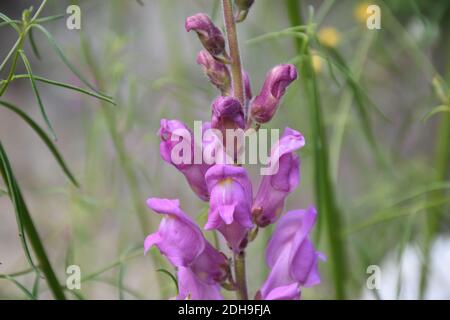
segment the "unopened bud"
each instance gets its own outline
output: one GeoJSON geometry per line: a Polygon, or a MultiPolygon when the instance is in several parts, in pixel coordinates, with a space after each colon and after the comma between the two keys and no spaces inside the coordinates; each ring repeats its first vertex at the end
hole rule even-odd
{"type": "Polygon", "coordinates": [[[250,9],[254,2],[254,0],[235,0],[235,4],[237,8],[238,9],[236,18],[236,22],[240,22],[244,21],[247,16],[250,9]]]}
{"type": "Polygon", "coordinates": [[[207,50],[201,50],[197,56],[197,63],[203,66],[203,70],[214,86],[215,86],[221,91],[222,95],[226,95],[229,93],[231,85],[231,77],[227,66],[223,63],[214,58],[207,50]]]}
{"type": "Polygon", "coordinates": [[[273,68],[267,75],[262,89],[259,95],[252,101],[250,106],[251,116],[257,123],[265,123],[271,120],[277,109],[286,89],[290,84],[293,81],[297,78],[297,71],[294,65],[288,64],[283,64],[273,68]]]}
{"type": "Polygon", "coordinates": [[[204,13],[199,13],[194,15],[187,18],[185,22],[185,28],[187,32],[194,30],[197,34],[205,49],[209,52],[214,56],[224,53],[225,49],[225,42],[224,38],[220,29],[214,25],[210,18],[204,13]]]}

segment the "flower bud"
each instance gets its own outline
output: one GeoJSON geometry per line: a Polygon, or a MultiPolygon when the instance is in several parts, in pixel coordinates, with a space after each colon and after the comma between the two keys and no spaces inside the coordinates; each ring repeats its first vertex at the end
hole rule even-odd
{"type": "Polygon", "coordinates": [[[225,129],[235,129],[239,128],[243,129],[245,126],[245,122],[243,110],[241,104],[238,99],[233,97],[229,97],[219,96],[214,101],[212,107],[212,114],[211,127],[217,129],[221,130],[225,137],[225,129]]]}
{"type": "Polygon", "coordinates": [[[199,13],[194,15],[187,18],[185,22],[185,28],[187,32],[194,30],[197,34],[205,49],[209,52],[214,56],[224,53],[225,49],[225,41],[221,31],[218,27],[216,27],[207,15],[203,13],[199,13]]]}
{"type": "Polygon", "coordinates": [[[223,96],[230,92],[231,81],[231,77],[228,68],[224,63],[220,62],[213,57],[207,50],[201,50],[197,56],[197,63],[203,66],[204,72],[210,80],[212,84],[218,88],[221,92],[223,96]]]}
{"type": "Polygon", "coordinates": [[[253,5],[254,1],[255,0],[235,0],[235,4],[238,10],[237,15],[236,22],[240,22],[244,21],[248,13],[251,6],[253,5]]]}
{"type": "Polygon", "coordinates": [[[297,78],[297,71],[294,65],[288,64],[283,64],[273,68],[267,75],[262,89],[259,95],[251,102],[250,109],[251,115],[254,120],[259,123],[264,123],[270,121],[277,109],[281,99],[290,83],[297,78]]]}

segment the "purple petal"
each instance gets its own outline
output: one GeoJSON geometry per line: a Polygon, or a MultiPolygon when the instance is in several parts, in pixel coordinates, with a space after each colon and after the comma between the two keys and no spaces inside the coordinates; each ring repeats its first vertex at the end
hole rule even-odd
{"type": "Polygon", "coordinates": [[[271,151],[269,175],[264,176],[259,187],[252,209],[256,223],[261,227],[264,227],[271,223],[274,223],[279,217],[284,206],[285,200],[289,193],[293,192],[298,185],[300,178],[300,161],[298,156],[292,153],[305,145],[304,137],[298,132],[290,128],[286,128],[284,134],[271,151]]]}
{"type": "Polygon", "coordinates": [[[207,224],[205,225],[205,229],[216,229],[220,231],[236,253],[241,249],[240,246],[246,238],[248,231],[253,225],[251,219],[252,187],[245,168],[229,165],[221,165],[217,164],[210,168],[206,174],[206,180],[210,194],[210,207],[207,224]]]}
{"type": "Polygon", "coordinates": [[[206,201],[209,199],[209,195],[204,177],[206,172],[210,166],[205,163],[195,164],[194,161],[194,155],[196,146],[194,142],[192,131],[180,121],[176,120],[171,120],[161,119],[161,126],[158,133],[161,138],[160,149],[161,156],[163,160],[175,166],[185,177],[190,187],[202,200],[206,201]],[[184,151],[184,145],[186,145],[189,153],[181,155],[184,162],[175,164],[172,153],[176,147],[184,151]],[[177,146],[182,143],[183,145],[177,146]]]}
{"type": "Polygon", "coordinates": [[[152,198],[147,201],[148,206],[158,213],[166,215],[161,222],[157,233],[158,237],[154,234],[146,239],[145,247],[147,248],[151,245],[156,245],[163,255],[165,255],[174,266],[187,266],[193,263],[196,258],[201,254],[205,247],[205,240],[199,228],[179,207],[179,201],[177,200],[152,198]]]}
{"type": "Polygon", "coordinates": [[[177,275],[178,277],[179,294],[177,297],[178,300],[222,300],[223,298],[220,292],[220,286],[217,284],[209,284],[202,281],[190,268],[180,267],[179,266],[177,275]]]}
{"type": "Polygon", "coordinates": [[[185,28],[188,32],[192,30],[198,33],[199,38],[206,50],[207,50],[213,55],[219,55],[225,52],[225,41],[222,34],[221,30],[214,25],[211,20],[205,13],[199,13],[194,15],[187,18],[185,22],[185,28]]]}
{"type": "Polygon", "coordinates": [[[298,300],[300,297],[300,290],[298,284],[294,283],[289,285],[274,288],[264,297],[260,297],[264,300],[298,300]]]}
{"type": "Polygon", "coordinates": [[[251,102],[251,115],[253,119],[260,123],[264,123],[270,121],[277,109],[281,99],[284,94],[287,87],[293,81],[297,78],[297,72],[294,65],[286,64],[282,64],[272,69],[267,75],[262,89],[259,95],[251,102]]]}

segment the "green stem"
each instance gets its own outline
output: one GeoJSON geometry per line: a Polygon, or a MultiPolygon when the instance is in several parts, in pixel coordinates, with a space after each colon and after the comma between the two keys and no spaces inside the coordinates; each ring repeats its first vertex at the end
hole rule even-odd
{"type": "MultiPolygon", "coordinates": [[[[331,181],[327,139],[326,135],[318,85],[313,68],[311,56],[309,52],[308,44],[304,38],[297,38],[295,43],[298,55],[306,57],[301,67],[303,78],[301,82],[309,105],[311,122],[313,127],[313,133],[312,137],[314,166],[315,196],[319,214],[319,222],[324,218],[328,239],[330,254],[330,262],[332,267],[335,296],[338,299],[345,299],[346,296],[344,283],[346,274],[345,251],[343,240],[341,234],[342,227],[341,214],[337,206],[334,189],[331,181]]],[[[295,0],[286,0],[289,18],[292,27],[304,24],[301,14],[301,1],[295,0]]]]}
{"type": "Polygon", "coordinates": [[[19,35],[19,38],[13,48],[8,54],[8,55],[1,65],[0,70],[1,70],[8,60],[11,54],[14,52],[14,57],[9,72],[8,77],[0,89],[0,98],[4,94],[7,88],[13,77],[16,70],[17,62],[20,52],[22,49],[24,41],[30,29],[30,27],[33,23],[39,16],[47,3],[47,0],[43,0],[36,12],[33,16],[30,21],[23,21],[22,29],[19,35]]]}
{"type": "Polygon", "coordinates": [[[235,275],[236,291],[237,299],[242,300],[248,300],[248,294],[246,280],[246,269],[245,256],[245,252],[242,252],[238,254],[234,254],[234,263],[235,275]]]}
{"type": "Polygon", "coordinates": [[[32,23],[37,19],[44,8],[48,0],[43,0],[37,11],[36,11],[34,15],[30,21],[30,23],[32,23]]]}
{"type": "MultiPolygon", "coordinates": [[[[436,182],[444,182],[449,174],[450,152],[450,145],[449,141],[450,133],[450,113],[445,112],[440,114],[442,114],[437,132],[435,155],[434,161],[436,173],[436,182]]],[[[428,279],[428,266],[430,263],[430,253],[432,244],[435,237],[439,230],[439,226],[442,216],[444,210],[443,205],[432,209],[429,215],[427,215],[427,228],[425,232],[424,258],[421,269],[420,288],[419,298],[423,299],[426,291],[428,279]]],[[[446,23],[442,26],[448,29],[444,30],[445,40],[445,51],[447,59],[445,69],[445,80],[448,86],[450,83],[450,29],[446,23]]],[[[445,191],[440,190],[430,196],[430,202],[445,195],[445,191]]],[[[450,8],[444,16],[443,21],[447,21],[450,16],[450,8]]]]}
{"type": "Polygon", "coordinates": [[[0,70],[2,69],[8,60],[11,54],[14,52],[14,56],[8,77],[4,83],[0,88],[0,98],[4,94],[12,79],[14,75],[17,64],[18,59],[24,43],[24,41],[30,29],[30,27],[33,23],[39,16],[46,4],[48,0],[43,0],[43,1],[34,15],[30,21],[23,21],[23,25],[17,41],[12,50],[8,54],[1,66],[0,70]]]}

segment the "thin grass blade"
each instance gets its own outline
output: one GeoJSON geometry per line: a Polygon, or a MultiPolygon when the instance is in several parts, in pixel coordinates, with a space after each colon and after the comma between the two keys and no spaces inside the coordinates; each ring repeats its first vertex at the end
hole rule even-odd
{"type": "Polygon", "coordinates": [[[60,166],[63,171],[72,183],[77,187],[80,186],[72,173],[66,164],[63,158],[56,147],[52,141],[41,127],[24,112],[22,110],[10,103],[0,100],[0,105],[10,110],[15,113],[25,121],[37,134],[41,139],[47,146],[60,166]]]}

